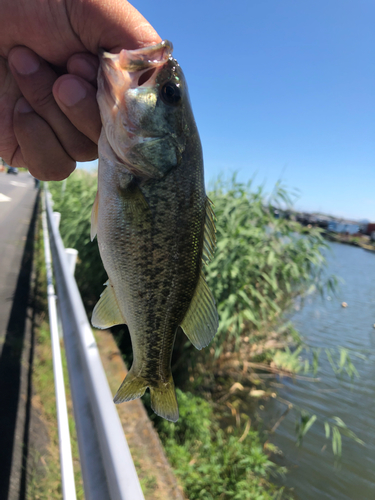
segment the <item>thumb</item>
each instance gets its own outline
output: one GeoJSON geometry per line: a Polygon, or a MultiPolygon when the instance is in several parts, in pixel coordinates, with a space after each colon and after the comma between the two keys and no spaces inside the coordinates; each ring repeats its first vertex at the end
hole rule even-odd
{"type": "Polygon", "coordinates": [[[104,3],[103,0],[89,0],[77,2],[76,0],[67,0],[67,7],[68,13],[72,27],[88,50],[96,55],[99,48],[103,48],[109,51],[118,51],[124,48],[128,49],[132,49],[155,44],[162,40],[155,30],[148,22],[130,3],[125,0],[108,0],[104,3]]]}

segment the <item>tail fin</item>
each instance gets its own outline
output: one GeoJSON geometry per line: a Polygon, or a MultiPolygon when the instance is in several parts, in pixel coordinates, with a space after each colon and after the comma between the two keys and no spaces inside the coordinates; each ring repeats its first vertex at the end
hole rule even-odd
{"type": "Polygon", "coordinates": [[[114,403],[118,404],[123,402],[133,400],[142,397],[148,387],[150,388],[151,398],[151,406],[156,414],[170,421],[175,422],[178,420],[179,416],[178,406],[175,391],[174,381],[171,374],[167,383],[158,382],[157,386],[153,385],[141,376],[134,375],[131,368],[114,397],[114,403]]]}
{"type": "Polygon", "coordinates": [[[157,386],[150,386],[151,400],[151,406],[154,412],[158,415],[170,421],[175,422],[178,420],[179,416],[178,404],[176,398],[174,382],[171,374],[167,383],[159,382],[157,386]]]}
{"type": "Polygon", "coordinates": [[[146,390],[148,386],[147,381],[143,377],[135,375],[134,374],[131,369],[126,376],[124,380],[118,390],[114,398],[114,403],[118,404],[126,401],[130,401],[142,397],[146,390]]]}

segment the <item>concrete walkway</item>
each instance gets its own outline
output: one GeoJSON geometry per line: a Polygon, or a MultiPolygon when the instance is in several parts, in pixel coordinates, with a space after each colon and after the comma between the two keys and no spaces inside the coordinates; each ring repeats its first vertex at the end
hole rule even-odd
{"type": "Polygon", "coordinates": [[[30,175],[26,173],[15,175],[0,173],[0,472],[0,500],[22,500],[26,498],[26,458],[28,445],[31,397],[31,370],[33,350],[32,325],[33,314],[31,308],[32,286],[32,270],[37,191],[34,187],[34,181],[30,175]]]}

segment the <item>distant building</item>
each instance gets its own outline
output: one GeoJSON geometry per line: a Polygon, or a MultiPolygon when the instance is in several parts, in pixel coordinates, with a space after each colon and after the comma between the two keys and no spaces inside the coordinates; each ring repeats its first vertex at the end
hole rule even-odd
{"type": "Polygon", "coordinates": [[[359,232],[360,228],[361,227],[357,224],[353,223],[347,223],[340,221],[330,221],[328,224],[328,231],[339,233],[345,233],[354,234],[359,232]]]}
{"type": "Polygon", "coordinates": [[[362,233],[367,235],[371,237],[371,240],[375,241],[375,223],[368,223],[362,225],[361,230],[362,233]]]}

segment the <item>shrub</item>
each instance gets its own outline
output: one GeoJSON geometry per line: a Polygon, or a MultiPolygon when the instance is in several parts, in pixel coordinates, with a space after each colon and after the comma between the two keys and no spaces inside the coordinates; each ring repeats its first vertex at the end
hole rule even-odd
{"type": "MultiPolygon", "coordinates": [[[[180,417],[175,424],[155,416],[153,418],[171,464],[175,473],[181,481],[189,500],[270,500],[275,498],[276,487],[269,482],[270,475],[276,473],[276,466],[269,459],[264,451],[258,432],[252,430],[248,418],[245,425],[234,428],[230,427],[226,430],[221,430],[212,405],[203,399],[188,392],[184,393],[177,388],[177,395],[179,403],[180,417]]],[[[281,493],[279,488],[277,495],[281,493]]]]}

